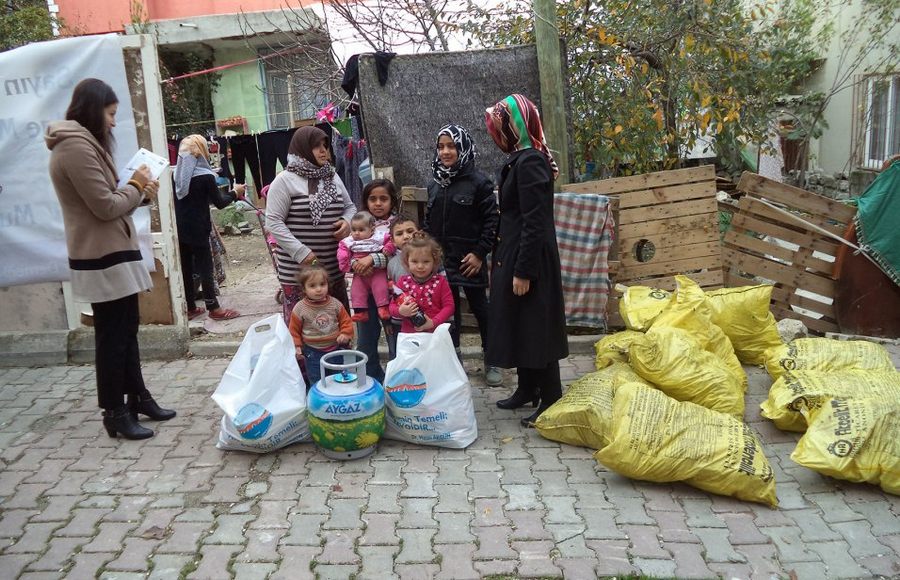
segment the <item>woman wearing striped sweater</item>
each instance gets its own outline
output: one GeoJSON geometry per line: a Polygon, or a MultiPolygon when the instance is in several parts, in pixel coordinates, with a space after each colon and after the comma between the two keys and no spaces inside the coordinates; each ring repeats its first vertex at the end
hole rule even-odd
{"type": "Polygon", "coordinates": [[[350,233],[349,222],[357,209],[330,161],[326,134],[316,127],[308,126],[296,130],[289,147],[287,168],[275,178],[268,190],[266,213],[266,226],[278,243],[275,252],[278,265],[278,277],[284,291],[283,310],[285,321],[289,323],[292,310],[302,297],[302,288],[296,280],[302,265],[319,264],[327,271],[329,280],[329,293],[349,309],[346,285],[338,265],[337,252],[338,242],[350,233]]]}

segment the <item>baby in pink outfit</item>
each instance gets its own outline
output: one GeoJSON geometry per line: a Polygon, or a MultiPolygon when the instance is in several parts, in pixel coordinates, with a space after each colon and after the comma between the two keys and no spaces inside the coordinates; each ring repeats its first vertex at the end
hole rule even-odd
{"type": "MultiPolygon", "coordinates": [[[[390,237],[382,231],[376,231],[376,220],[369,212],[361,211],[354,215],[351,221],[351,235],[339,241],[337,255],[340,270],[345,273],[350,272],[354,261],[374,253],[392,253],[385,246],[390,237]]],[[[383,321],[391,318],[388,306],[390,301],[386,271],[382,268],[374,268],[371,273],[365,276],[354,274],[350,292],[350,300],[353,311],[351,319],[358,322],[368,321],[368,295],[372,295],[378,308],[378,315],[383,321]]]]}

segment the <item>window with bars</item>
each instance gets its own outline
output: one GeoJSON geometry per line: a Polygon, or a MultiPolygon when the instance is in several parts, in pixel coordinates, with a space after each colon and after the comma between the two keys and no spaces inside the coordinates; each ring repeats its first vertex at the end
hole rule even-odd
{"type": "Polygon", "coordinates": [[[329,59],[310,56],[307,52],[285,52],[271,57],[273,50],[261,50],[259,55],[267,57],[262,60],[264,73],[268,123],[269,129],[287,128],[292,127],[295,120],[313,118],[316,112],[330,100],[336,68],[329,59]]]}
{"type": "Polygon", "coordinates": [[[864,77],[857,86],[857,110],[859,114],[858,127],[855,133],[858,142],[856,148],[858,166],[877,170],[887,158],[900,153],[900,74],[864,77]]]}

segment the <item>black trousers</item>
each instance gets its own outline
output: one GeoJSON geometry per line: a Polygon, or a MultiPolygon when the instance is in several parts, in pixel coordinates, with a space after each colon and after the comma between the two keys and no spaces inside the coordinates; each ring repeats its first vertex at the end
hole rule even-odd
{"type": "Polygon", "coordinates": [[[181,266],[188,310],[193,310],[195,306],[195,296],[193,278],[195,267],[199,276],[203,293],[205,306],[208,311],[219,309],[219,304],[215,294],[215,289],[212,256],[209,243],[198,245],[179,243],[179,247],[181,255],[181,266]]]}
{"type": "Polygon", "coordinates": [[[259,158],[255,136],[249,135],[240,135],[242,136],[231,137],[229,143],[232,154],[232,161],[234,168],[235,183],[247,184],[245,164],[249,165],[254,185],[258,195],[263,186],[261,179],[259,158]]]}
{"type": "Polygon", "coordinates": [[[533,368],[517,367],[518,381],[518,389],[524,389],[527,393],[532,393],[536,392],[540,393],[541,403],[541,407],[546,407],[557,401],[562,396],[562,391],[559,364],[559,361],[553,361],[545,367],[537,369],[533,368]]]}
{"type": "Polygon", "coordinates": [[[219,153],[221,156],[221,169],[220,176],[228,179],[229,184],[233,184],[233,178],[228,160],[228,139],[223,136],[215,137],[215,141],[218,143],[219,149],[219,153]]]}
{"type": "Polygon", "coordinates": [[[460,299],[460,289],[463,289],[470,308],[477,321],[482,344],[482,350],[486,350],[488,337],[488,312],[489,302],[487,296],[487,289],[483,287],[478,287],[455,285],[450,285],[451,291],[455,305],[454,320],[451,330],[451,336],[455,347],[460,347],[460,335],[462,324],[462,307],[460,299]]]}
{"type": "Polygon", "coordinates": [[[257,136],[257,144],[261,171],[261,175],[263,186],[268,185],[273,181],[276,174],[276,162],[280,162],[282,169],[287,168],[287,154],[291,139],[296,129],[287,129],[283,130],[275,130],[262,133],[257,136]]]}
{"type": "Polygon", "coordinates": [[[92,303],[95,339],[95,363],[98,399],[99,406],[107,411],[122,406],[125,402],[125,394],[137,394],[146,390],[141,371],[139,349],[137,336],[139,327],[139,308],[138,295],[134,294],[120,299],[106,302],[92,303]]]}

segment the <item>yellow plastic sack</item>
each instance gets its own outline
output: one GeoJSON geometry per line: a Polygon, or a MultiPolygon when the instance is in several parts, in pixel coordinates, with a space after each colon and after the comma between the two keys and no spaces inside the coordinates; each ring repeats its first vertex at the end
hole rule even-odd
{"type": "Polygon", "coordinates": [[[879,398],[885,401],[900,401],[900,373],[891,371],[842,370],[840,371],[789,371],[776,380],[770,388],[768,398],[760,406],[762,416],[772,420],[779,429],[800,432],[806,431],[808,425],[803,411],[818,409],[824,401],[832,397],[856,399],[863,398],[879,398]]]}
{"type": "Polygon", "coordinates": [[[626,330],[609,335],[600,340],[594,345],[596,355],[595,366],[598,371],[616,362],[628,363],[628,349],[636,337],[644,336],[641,332],[626,330]]]}
{"type": "Polygon", "coordinates": [[[830,477],[855,482],[866,482],[878,485],[886,492],[900,496],[900,402],[896,401],[888,405],[883,399],[871,398],[856,399],[834,398],[825,401],[819,408],[809,411],[809,429],[799,441],[791,457],[795,462],[830,477]]]}
{"type": "Polygon", "coordinates": [[[599,449],[608,443],[612,419],[612,402],[616,386],[626,382],[643,382],[626,363],[619,362],[599,371],[587,374],[570,384],[562,398],[543,412],[535,423],[535,427],[542,436],[548,439],[577,446],[599,449]]]}
{"type": "Polygon", "coordinates": [[[626,289],[619,303],[620,314],[628,330],[646,331],[660,312],[667,307],[671,293],[663,290],[642,286],[631,286],[626,289]]]}
{"type": "Polygon", "coordinates": [[[685,330],[698,341],[703,349],[716,355],[741,382],[742,390],[746,391],[747,377],[730,341],[722,330],[712,322],[712,311],[704,292],[698,284],[686,276],[678,275],[675,278],[677,287],[669,302],[667,308],[660,313],[653,322],[651,328],[666,326],[685,330]]]}
{"type": "Polygon", "coordinates": [[[765,364],[765,350],[784,345],[778,332],[775,319],[770,310],[770,301],[773,286],[769,285],[716,289],[705,294],[711,310],[712,322],[723,330],[730,341],[739,360],[744,364],[761,365],[765,364]]]}
{"type": "Polygon", "coordinates": [[[788,344],[765,351],[765,367],[774,380],[783,375],[785,371],[802,370],[833,371],[851,369],[882,371],[891,371],[895,370],[888,353],[881,345],[865,341],[842,341],[825,338],[799,338],[788,344]]]}
{"type": "Polygon", "coordinates": [[[697,341],[685,330],[669,327],[659,327],[655,326],[643,336],[635,340],[629,351],[629,362],[637,374],[670,396],[680,401],[689,401],[710,409],[729,414],[739,418],[743,417],[744,407],[744,390],[741,382],[718,356],[703,349],[697,341]]]}
{"type": "Polygon", "coordinates": [[[613,404],[612,434],[608,445],[594,454],[595,458],[609,468],[631,478],[655,482],[683,482],[706,491],[776,506],[777,502],[773,472],[753,431],[736,418],[689,403],[678,402],[659,391],[634,383],[626,383],[616,389],[613,404]]]}

